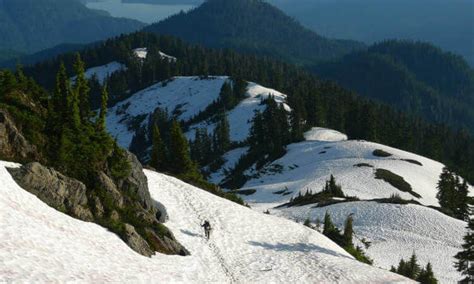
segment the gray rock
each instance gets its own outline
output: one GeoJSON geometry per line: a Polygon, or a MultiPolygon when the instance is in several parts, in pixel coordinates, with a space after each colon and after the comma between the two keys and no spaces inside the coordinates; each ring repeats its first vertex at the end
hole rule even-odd
{"type": "Polygon", "coordinates": [[[139,235],[133,226],[129,224],[125,224],[124,240],[128,245],[131,248],[137,252],[145,256],[151,257],[154,253],[153,251],[148,244],[143,238],[141,235],[139,235]]]}
{"type": "Polygon", "coordinates": [[[21,162],[35,160],[39,160],[39,155],[37,150],[35,146],[31,145],[24,137],[16,126],[12,119],[6,111],[0,109],[0,158],[6,160],[21,162]]]}
{"type": "Polygon", "coordinates": [[[44,202],[55,209],[62,211],[80,219],[87,221],[92,221],[93,217],[91,212],[88,208],[87,190],[85,185],[79,181],[68,177],[50,168],[45,167],[38,163],[34,162],[25,165],[19,168],[12,168],[8,169],[15,181],[24,189],[35,195],[44,202]]]}
{"type": "Polygon", "coordinates": [[[125,179],[118,182],[118,187],[122,192],[125,191],[131,192],[133,195],[137,197],[142,207],[146,210],[150,210],[154,212],[156,210],[153,205],[153,201],[150,195],[148,188],[148,183],[147,178],[144,173],[142,166],[135,155],[127,151],[126,153],[126,157],[131,167],[131,172],[129,176],[125,179]]]}
{"type": "Polygon", "coordinates": [[[169,236],[165,236],[159,237],[154,231],[150,229],[146,229],[146,233],[148,234],[150,241],[155,250],[167,254],[177,254],[183,256],[190,255],[190,252],[186,248],[176,241],[174,237],[170,231],[169,236]]]}
{"type": "Polygon", "coordinates": [[[123,208],[124,206],[124,199],[123,195],[117,188],[117,187],[112,179],[103,172],[100,172],[98,177],[98,181],[100,185],[101,188],[105,190],[107,195],[118,208],[123,208]]]}

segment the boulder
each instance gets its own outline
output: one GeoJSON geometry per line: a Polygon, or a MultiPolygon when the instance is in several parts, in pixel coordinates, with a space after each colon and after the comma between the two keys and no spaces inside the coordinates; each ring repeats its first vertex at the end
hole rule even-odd
{"type": "Polygon", "coordinates": [[[31,145],[24,137],[16,126],[12,119],[6,111],[0,109],[0,158],[6,160],[21,162],[29,161],[34,160],[39,160],[39,155],[37,150],[35,146],[31,145]]]}
{"type": "Polygon", "coordinates": [[[51,168],[46,167],[36,162],[24,165],[19,168],[12,168],[8,169],[15,181],[24,189],[35,195],[45,203],[52,207],[82,220],[88,221],[92,221],[93,217],[91,212],[88,208],[87,189],[83,183],[75,179],[67,177],[51,168]]]}

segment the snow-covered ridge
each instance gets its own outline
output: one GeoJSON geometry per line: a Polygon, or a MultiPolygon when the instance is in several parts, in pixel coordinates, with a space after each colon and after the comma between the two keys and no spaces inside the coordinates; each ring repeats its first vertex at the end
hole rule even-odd
{"type": "Polygon", "coordinates": [[[360,283],[410,283],[406,278],[356,261],[342,249],[320,234],[299,224],[277,217],[264,215],[222,199],[170,177],[145,170],[148,179],[151,195],[166,206],[170,217],[166,224],[174,233],[178,240],[191,251],[191,256],[183,257],[157,254],[151,258],[144,257],[134,252],[115,235],[97,225],[74,219],[49,207],[33,195],[20,188],[12,179],[5,167],[17,165],[0,161],[0,180],[2,184],[0,198],[0,239],[0,282],[128,282],[239,283],[277,282],[360,283]],[[208,218],[213,226],[211,241],[203,240],[200,222],[208,218]]]}
{"type": "MultiPolygon", "coordinates": [[[[206,78],[194,77],[175,77],[167,81],[155,84],[133,95],[115,106],[108,111],[107,122],[108,129],[112,136],[117,138],[121,146],[128,148],[136,130],[128,126],[138,118],[142,126],[146,125],[150,114],[157,108],[167,109],[171,114],[175,113],[178,119],[186,121],[203,111],[210,105],[219,98],[222,85],[230,79],[226,76],[211,76],[206,78]]],[[[256,110],[262,110],[266,107],[260,102],[272,95],[278,103],[284,104],[285,109],[290,110],[289,106],[285,103],[287,96],[273,89],[266,88],[255,83],[249,83],[245,99],[232,110],[227,113],[230,126],[230,133],[232,141],[242,141],[247,138],[251,125],[251,120],[256,110]]],[[[210,133],[214,130],[214,124],[204,121],[191,126],[187,135],[188,139],[194,137],[194,129],[206,127],[210,133]]]]}
{"type": "MultiPolygon", "coordinates": [[[[100,84],[104,84],[107,78],[109,78],[113,73],[124,70],[127,70],[127,67],[123,64],[114,61],[104,65],[88,68],[85,72],[85,76],[87,79],[91,79],[95,76],[100,84]]],[[[75,80],[75,77],[73,77],[72,80],[75,80]]]]}

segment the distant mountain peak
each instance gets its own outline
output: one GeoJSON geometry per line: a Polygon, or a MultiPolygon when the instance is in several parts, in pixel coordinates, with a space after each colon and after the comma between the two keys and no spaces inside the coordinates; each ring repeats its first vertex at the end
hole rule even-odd
{"type": "Polygon", "coordinates": [[[145,31],[176,36],[188,41],[216,48],[230,48],[242,51],[270,56],[300,64],[308,64],[317,61],[331,59],[365,47],[362,43],[328,39],[320,36],[316,33],[307,29],[277,8],[266,2],[259,0],[208,0],[198,7],[186,13],[181,13],[145,28],[145,31]]]}

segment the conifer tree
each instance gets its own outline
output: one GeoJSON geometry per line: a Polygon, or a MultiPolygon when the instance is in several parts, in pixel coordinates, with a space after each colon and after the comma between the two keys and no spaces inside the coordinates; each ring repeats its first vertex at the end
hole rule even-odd
{"type": "Polygon", "coordinates": [[[462,246],[463,250],[457,253],[454,257],[458,260],[455,265],[458,271],[462,273],[462,275],[466,276],[462,281],[462,283],[472,283],[468,281],[473,281],[474,275],[474,218],[470,218],[468,224],[467,233],[464,237],[464,242],[462,246]]]}
{"type": "Polygon", "coordinates": [[[219,122],[217,124],[214,133],[214,150],[217,155],[220,155],[228,151],[230,148],[231,143],[230,138],[230,126],[225,113],[221,113],[220,116],[219,122]]]}
{"type": "Polygon", "coordinates": [[[439,201],[441,207],[449,214],[455,217],[463,220],[468,218],[468,205],[469,201],[468,192],[468,186],[466,181],[461,182],[460,177],[456,175],[447,168],[444,168],[441,174],[439,179],[437,188],[438,188],[437,198],[439,201]]]}
{"type": "Polygon", "coordinates": [[[191,174],[196,171],[196,167],[190,157],[189,145],[185,136],[184,135],[178,122],[175,120],[172,124],[170,132],[170,143],[169,147],[170,165],[173,173],[178,175],[185,174],[191,174]]]}
{"type": "Polygon", "coordinates": [[[85,72],[85,63],[83,62],[79,53],[76,54],[76,59],[74,64],[74,68],[76,75],[74,87],[74,91],[78,97],[79,105],[80,117],[83,122],[88,121],[90,117],[90,88],[88,84],[88,80],[86,79],[85,72]]]}
{"type": "Polygon", "coordinates": [[[98,122],[97,121],[98,130],[101,131],[105,131],[106,129],[106,117],[107,113],[108,97],[107,85],[106,85],[102,88],[101,97],[101,105],[98,122]]]}
{"type": "Polygon", "coordinates": [[[353,221],[352,214],[347,217],[345,224],[343,236],[344,246],[353,246],[353,240],[352,242],[353,236],[353,221]]]}
{"type": "Polygon", "coordinates": [[[158,126],[156,124],[153,126],[152,141],[152,149],[150,165],[153,167],[158,171],[163,171],[166,169],[167,161],[166,148],[161,136],[158,126]]]}
{"type": "Polygon", "coordinates": [[[427,268],[422,268],[416,280],[422,284],[437,284],[438,282],[434,275],[432,268],[431,263],[428,263],[426,267],[427,268]]]}
{"type": "Polygon", "coordinates": [[[418,263],[417,262],[417,258],[415,253],[414,252],[407,263],[406,262],[407,268],[407,274],[406,276],[412,279],[416,279],[420,272],[420,267],[418,263]]]}

